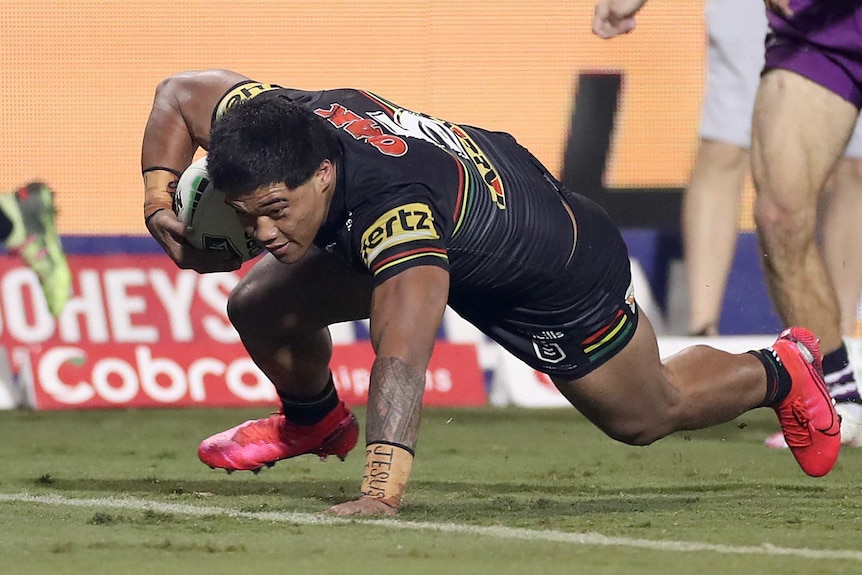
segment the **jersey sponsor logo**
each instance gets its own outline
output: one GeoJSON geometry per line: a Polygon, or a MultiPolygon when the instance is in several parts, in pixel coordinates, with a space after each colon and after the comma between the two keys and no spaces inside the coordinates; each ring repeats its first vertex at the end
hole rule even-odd
{"type": "Polygon", "coordinates": [[[391,134],[385,133],[378,123],[371,119],[365,118],[337,103],[333,103],[327,108],[314,109],[314,113],[326,119],[334,126],[345,131],[357,140],[367,143],[385,155],[396,157],[403,156],[408,150],[407,144],[402,137],[391,134]]]}
{"type": "Polygon", "coordinates": [[[385,213],[366,229],[361,238],[361,256],[366,266],[370,268],[375,259],[386,250],[395,246],[415,241],[430,240],[436,240],[440,237],[435,228],[433,215],[430,209],[426,204],[418,203],[411,203],[391,209],[385,213]]]}
{"type": "Polygon", "coordinates": [[[280,87],[276,85],[266,84],[255,82],[247,82],[232,89],[222,97],[216,109],[214,118],[218,119],[231,108],[239,103],[253,98],[265,92],[278,89],[280,87]]]}

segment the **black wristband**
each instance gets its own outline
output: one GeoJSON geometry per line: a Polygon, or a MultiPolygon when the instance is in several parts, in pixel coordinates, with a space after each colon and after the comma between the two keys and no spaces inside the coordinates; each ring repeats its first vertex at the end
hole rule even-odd
{"type": "Polygon", "coordinates": [[[162,171],[166,171],[171,173],[178,177],[178,178],[182,176],[182,172],[174,169],[162,166],[152,166],[142,170],[142,175],[148,172],[161,170],[162,171]]]}
{"type": "Polygon", "coordinates": [[[144,221],[145,225],[147,225],[154,215],[167,208],[159,208],[147,216],[144,221]]]}

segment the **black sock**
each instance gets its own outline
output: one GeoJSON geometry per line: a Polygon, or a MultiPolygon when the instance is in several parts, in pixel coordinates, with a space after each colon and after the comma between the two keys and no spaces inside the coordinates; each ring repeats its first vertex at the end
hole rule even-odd
{"type": "Polygon", "coordinates": [[[824,373],[830,373],[842,370],[849,365],[849,356],[846,346],[843,342],[842,345],[837,349],[824,355],[823,358],[823,367],[824,373]]]}
{"type": "Polygon", "coordinates": [[[317,423],[326,417],[338,404],[339,400],[331,372],[330,371],[329,379],[323,391],[317,396],[303,401],[289,400],[282,397],[281,400],[283,413],[288,420],[299,425],[312,425],[317,423]]]}
{"type": "Polygon", "coordinates": [[[763,402],[759,405],[765,407],[770,407],[778,404],[786,398],[789,393],[791,386],[791,379],[789,374],[773,350],[768,349],[754,350],[747,352],[757,358],[765,368],[767,379],[767,390],[763,402]]]}
{"type": "Polygon", "coordinates": [[[847,402],[861,402],[854,372],[850,365],[848,351],[846,345],[843,341],[839,348],[823,356],[823,363],[824,379],[831,395],[838,403],[847,402]]]}

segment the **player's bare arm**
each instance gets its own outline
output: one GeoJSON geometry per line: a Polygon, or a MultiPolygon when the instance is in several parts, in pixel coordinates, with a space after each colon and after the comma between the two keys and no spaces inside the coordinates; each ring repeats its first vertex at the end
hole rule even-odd
{"type": "Polygon", "coordinates": [[[378,357],[372,367],[372,377],[377,380],[377,391],[373,400],[372,410],[376,417],[369,417],[366,426],[366,436],[369,441],[384,441],[393,442],[397,438],[399,443],[411,449],[415,448],[418,434],[422,396],[415,391],[423,389],[425,380],[424,372],[418,372],[408,363],[396,357],[378,357]]]}
{"type": "MultiPolygon", "coordinates": [[[[631,32],[636,27],[635,16],[647,0],[598,0],[596,4],[592,26],[593,33],[603,38],[607,39],[631,32]]],[[[790,0],[764,0],[766,7],[770,10],[787,18],[792,17],[794,13],[790,6],[790,0]]]]}
{"type": "Polygon", "coordinates": [[[221,96],[232,86],[246,78],[239,74],[222,70],[207,71],[179,73],[164,80],[157,87],[152,108],[144,132],[141,161],[145,189],[144,216],[147,229],[169,256],[183,269],[193,269],[201,273],[236,270],[242,262],[225,259],[220,255],[191,249],[184,239],[185,228],[172,211],[172,201],[179,176],[192,161],[198,146],[207,149],[212,113],[221,96]]]}
{"type": "Polygon", "coordinates": [[[435,266],[421,266],[407,270],[383,283],[374,292],[371,315],[372,340],[377,356],[372,369],[366,421],[366,465],[361,498],[335,506],[329,510],[339,515],[395,514],[403,496],[410,471],[418,435],[422,400],[425,384],[425,373],[448,299],[449,283],[448,272],[435,266]]]}

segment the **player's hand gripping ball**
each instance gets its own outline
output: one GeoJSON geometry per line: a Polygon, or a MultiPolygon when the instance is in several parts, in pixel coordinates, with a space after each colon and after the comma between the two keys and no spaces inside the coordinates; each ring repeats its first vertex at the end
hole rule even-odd
{"type": "Polygon", "coordinates": [[[235,255],[246,261],[258,256],[264,248],[252,236],[244,231],[234,210],[226,203],[224,194],[212,186],[206,167],[206,156],[191,164],[184,172],[178,182],[174,203],[174,210],[179,220],[186,224],[187,230],[186,238],[192,246],[199,249],[235,255]]]}

